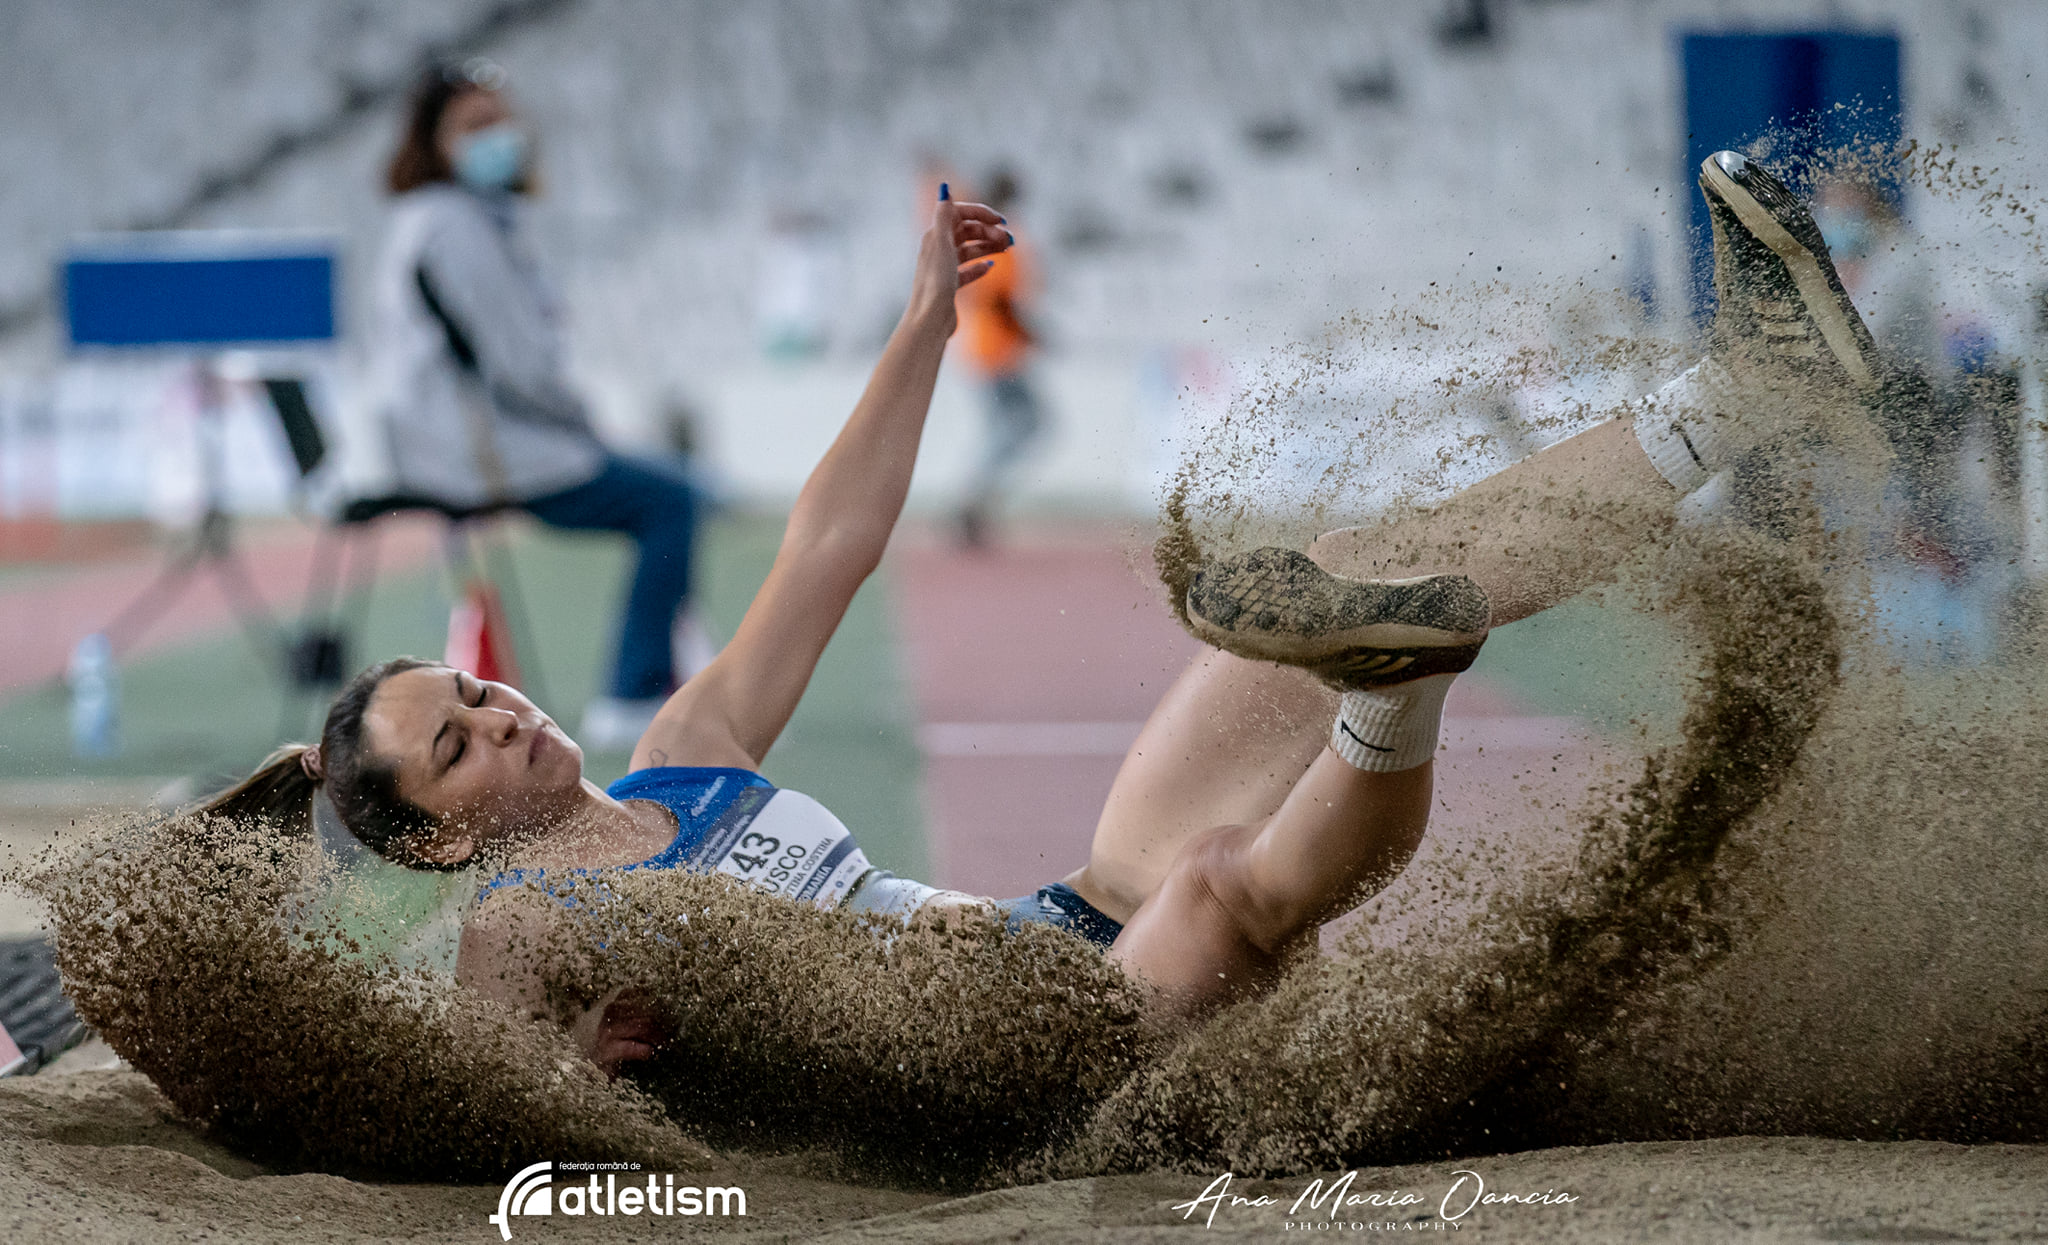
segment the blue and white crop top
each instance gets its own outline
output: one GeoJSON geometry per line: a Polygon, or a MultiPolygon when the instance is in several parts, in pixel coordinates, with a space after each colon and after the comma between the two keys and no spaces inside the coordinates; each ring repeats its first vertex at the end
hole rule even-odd
{"type": "Polygon", "coordinates": [[[680,830],[669,846],[652,858],[626,869],[667,868],[723,873],[764,890],[824,908],[837,907],[873,867],[842,822],[812,797],[775,787],[759,774],[738,768],[658,767],[632,772],[611,785],[606,793],[619,800],[650,800],[671,810],[680,830]]]}
{"type": "MultiPolygon", "coordinates": [[[[649,800],[671,810],[679,826],[675,839],[657,855],[621,870],[668,869],[722,873],[768,892],[829,909],[844,905],[854,910],[906,917],[942,891],[873,867],[843,823],[819,802],[802,793],[780,789],[752,770],[724,767],[653,767],[632,772],[609,786],[606,793],[618,800],[649,800]]],[[[485,891],[520,881],[529,872],[515,869],[486,883],[485,891]]]]}

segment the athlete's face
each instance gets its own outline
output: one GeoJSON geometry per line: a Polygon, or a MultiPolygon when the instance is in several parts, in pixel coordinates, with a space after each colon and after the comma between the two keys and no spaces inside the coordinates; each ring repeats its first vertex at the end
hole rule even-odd
{"type": "Polygon", "coordinates": [[[396,760],[398,794],[441,820],[443,831],[423,854],[460,860],[484,844],[519,832],[545,829],[573,814],[581,797],[582,750],[541,710],[514,688],[447,667],[433,666],[407,670],[386,679],[372,696],[365,714],[365,740],[374,756],[396,760]]]}

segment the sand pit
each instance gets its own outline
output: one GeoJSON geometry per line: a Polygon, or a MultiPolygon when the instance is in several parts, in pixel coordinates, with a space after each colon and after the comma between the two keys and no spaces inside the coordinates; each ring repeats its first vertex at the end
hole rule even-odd
{"type": "MultiPolygon", "coordinates": [[[[2039,1240],[2048,1233],[2048,1147],[1850,1142],[1801,1138],[1733,1138],[1556,1149],[1403,1167],[1361,1169],[1348,1190],[1355,1195],[1412,1192],[1426,1201],[1390,1212],[1355,1206],[1336,1221],[1427,1226],[1461,1167],[1479,1172],[1489,1191],[1569,1192],[1575,1203],[1479,1206],[1458,1220],[1463,1237],[1526,1242],[1907,1242],[2039,1240]]],[[[0,1233],[12,1241],[118,1242],[211,1239],[238,1241],[493,1241],[498,1185],[366,1183],[320,1174],[276,1175],[225,1150],[176,1120],[146,1079],[133,1072],[98,1072],[0,1083],[0,1233]]],[[[1269,1206],[1221,1206],[1209,1228],[1204,1204],[1191,1220],[1174,1207],[1201,1196],[1214,1174],[1155,1173],[1044,1183],[951,1199],[830,1180],[800,1157],[731,1165],[716,1174],[748,1191],[748,1216],[715,1221],[527,1219],[518,1221],[514,1240],[652,1242],[691,1238],[930,1242],[1271,1238],[1287,1232],[1288,1210],[1312,1178],[1232,1182],[1234,1195],[1280,1199],[1269,1206]]]]}
{"type": "Polygon", "coordinates": [[[487,1239],[502,1179],[528,1160],[614,1160],[749,1191],[747,1221],[518,1220],[530,1238],[654,1239],[685,1231],[878,1240],[1129,1239],[1138,1232],[1287,1232],[1313,1174],[1359,1169],[1337,1230],[1435,1230],[1460,1168],[1529,1203],[1479,1205],[1454,1222],[1508,1240],[1996,1240],[2040,1234],[2048,1147],[1979,1143],[2041,1139],[2039,783],[2030,769],[2039,681],[1986,671],[1916,682],[1874,663],[1844,602],[1798,553],[1735,531],[1698,531],[1657,556],[1639,599],[1659,601],[1692,631],[1700,679],[1674,740],[1577,814],[1578,856],[1532,868],[1504,844],[1429,857],[1319,961],[1303,963],[1276,992],[1177,1039],[1141,1031],[1115,974],[1051,937],[1006,939],[964,923],[949,942],[879,941],[856,922],[685,875],[640,875],[564,928],[604,952],[579,968],[588,990],[620,978],[662,982],[678,1048],[634,1084],[604,1085],[551,1035],[431,981],[349,955],[293,896],[318,857],[290,839],[167,825],[103,827],[87,848],[49,857],[38,882],[80,1011],[142,1071],[55,1076],[0,1086],[1,1220],[27,1238],[118,1239],[213,1230],[230,1239],[487,1239]],[[1201,1196],[1225,1170],[1239,1176],[1211,1229],[1201,1196]],[[1933,727],[1945,743],[1902,761],[1896,743],[1933,727]],[[1939,965],[1939,973],[1880,975],[1883,964],[1939,965]],[[2006,869],[1987,879],[1975,863],[2002,850],[2006,869]],[[839,990],[810,988],[827,963],[839,990]]]}
{"type": "MultiPolygon", "coordinates": [[[[497,1240],[497,1232],[485,1221],[496,1206],[499,1187],[442,1184],[364,1183],[324,1174],[275,1174],[223,1148],[177,1120],[147,1079],[133,1072],[90,1072],[0,1083],[0,1234],[19,1242],[215,1239],[256,1241],[497,1240]]],[[[927,1205],[933,1196],[839,1184],[805,1175],[799,1162],[783,1161],[698,1174],[706,1182],[739,1184],[749,1192],[748,1216],[715,1224],[719,1232],[802,1240],[829,1226],[927,1205]]],[[[676,1220],[642,1221],[621,1231],[608,1222],[590,1238],[625,1241],[674,1239],[676,1220]]],[[[518,1239],[567,1239],[586,1223],[536,1218],[518,1221],[518,1239]]]]}

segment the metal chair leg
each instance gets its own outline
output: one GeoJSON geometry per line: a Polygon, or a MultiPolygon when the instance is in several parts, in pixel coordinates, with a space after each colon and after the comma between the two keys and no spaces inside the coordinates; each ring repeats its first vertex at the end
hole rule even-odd
{"type": "Polygon", "coordinates": [[[526,694],[537,704],[547,704],[546,686],[535,653],[539,645],[516,578],[508,540],[503,540],[501,527],[498,534],[501,538],[486,542],[484,555],[490,579],[499,586],[500,599],[514,633],[515,650],[519,656],[521,672],[527,685],[526,694]]]}

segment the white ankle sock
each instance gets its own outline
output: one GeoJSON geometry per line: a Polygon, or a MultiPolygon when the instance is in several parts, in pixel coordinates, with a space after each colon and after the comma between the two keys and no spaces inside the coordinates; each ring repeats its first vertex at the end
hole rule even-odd
{"type": "Polygon", "coordinates": [[[1355,768],[1371,772],[1393,772],[1413,768],[1431,759],[1437,747],[1444,701],[1456,675],[1440,674],[1381,688],[1348,692],[1342,697],[1331,740],[1331,749],[1355,768]]]}
{"type": "Polygon", "coordinates": [[[1764,428],[1726,369],[1710,355],[1653,393],[1632,403],[1632,429],[1655,470],[1682,493],[1692,493],[1762,440],[1764,428]]]}

